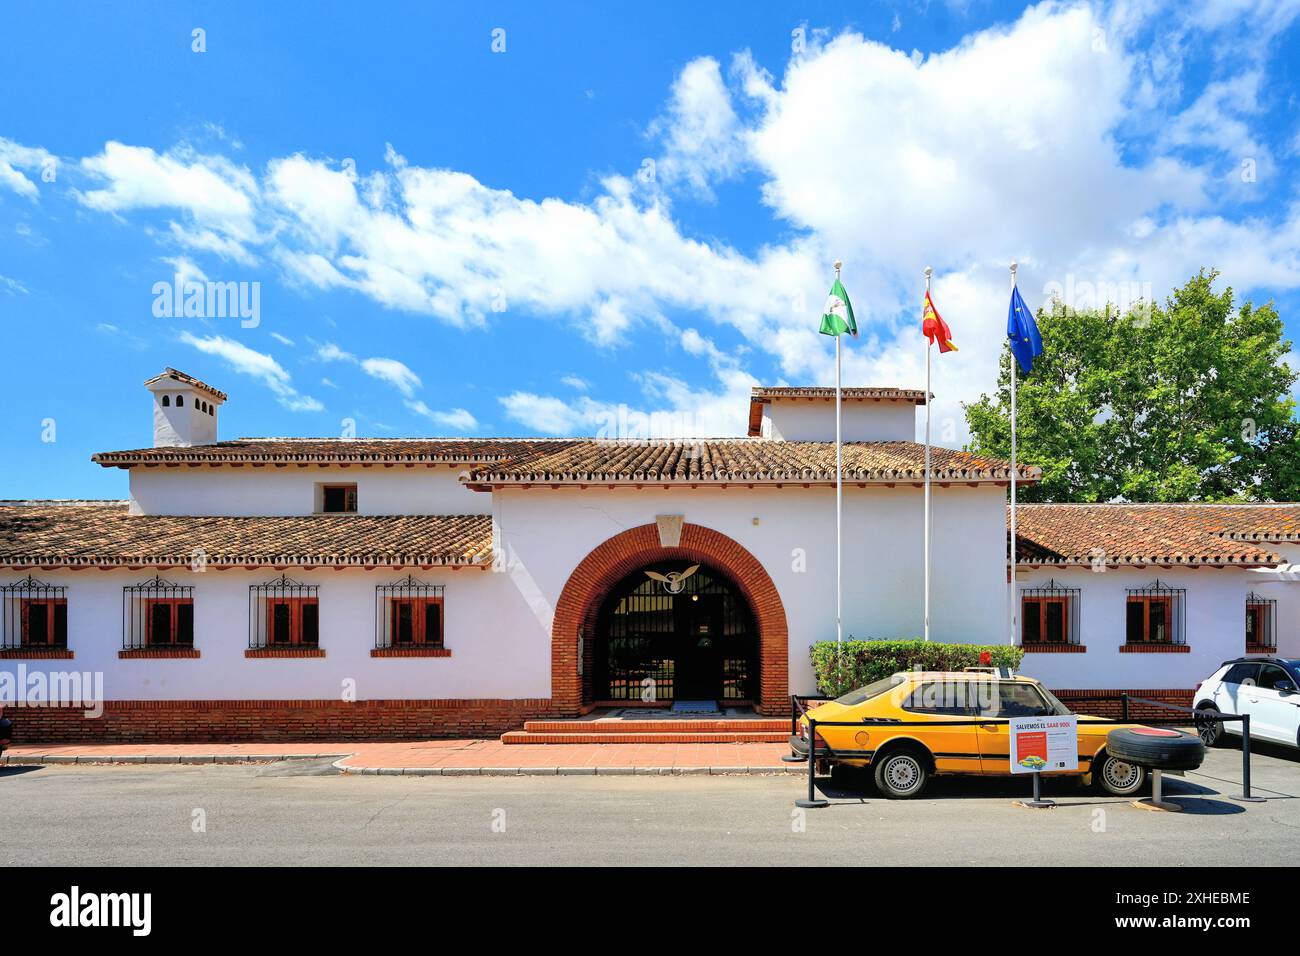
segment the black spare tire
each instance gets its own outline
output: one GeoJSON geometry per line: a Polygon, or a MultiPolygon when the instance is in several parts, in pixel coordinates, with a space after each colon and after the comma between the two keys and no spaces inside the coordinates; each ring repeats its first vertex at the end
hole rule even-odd
{"type": "Polygon", "coordinates": [[[1162,728],[1139,727],[1112,730],[1108,735],[1106,749],[1109,755],[1126,762],[1156,770],[1193,770],[1200,766],[1204,759],[1205,745],[1199,737],[1173,730],[1162,728]]]}

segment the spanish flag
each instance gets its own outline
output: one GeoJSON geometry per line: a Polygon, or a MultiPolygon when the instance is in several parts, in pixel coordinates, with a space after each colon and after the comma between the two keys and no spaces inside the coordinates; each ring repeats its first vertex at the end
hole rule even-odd
{"type": "Polygon", "coordinates": [[[951,340],[951,331],[936,309],[928,291],[925,295],[923,317],[923,334],[933,344],[938,344],[940,353],[959,350],[951,340]]]}

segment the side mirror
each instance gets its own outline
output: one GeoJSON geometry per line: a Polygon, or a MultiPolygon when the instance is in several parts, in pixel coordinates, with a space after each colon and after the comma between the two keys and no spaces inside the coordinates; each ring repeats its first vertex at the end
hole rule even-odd
{"type": "Polygon", "coordinates": [[[1291,680],[1279,680],[1274,684],[1274,689],[1280,692],[1288,693],[1292,693],[1296,691],[1296,686],[1291,680]]]}

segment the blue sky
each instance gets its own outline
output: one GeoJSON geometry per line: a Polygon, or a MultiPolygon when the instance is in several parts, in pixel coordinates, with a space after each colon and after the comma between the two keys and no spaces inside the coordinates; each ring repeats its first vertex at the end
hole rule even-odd
{"type": "Polygon", "coordinates": [[[921,386],[923,352],[917,329],[923,267],[935,267],[934,297],[962,349],[936,366],[938,437],[950,445],[965,439],[959,404],[990,388],[1001,342],[1009,259],[1019,259],[1026,300],[1161,297],[1201,266],[1217,266],[1240,295],[1278,302],[1293,338],[1300,334],[1300,218],[1295,164],[1300,148],[1300,3],[1233,0],[1200,8],[1161,2],[1020,5],[972,3],[633,4],[612,15],[606,5],[318,4],[12,3],[0,6],[0,311],[5,323],[0,497],[122,497],[125,475],[88,464],[91,453],[151,442],[146,378],[171,364],[230,392],[220,436],[356,434],[371,436],[617,434],[620,421],[671,436],[740,434],[752,384],[828,384],[833,374],[831,342],[814,331],[837,256],[865,333],[847,349],[846,384],[921,386]],[[157,283],[257,283],[257,324],[214,315],[156,316],[157,283]]]}

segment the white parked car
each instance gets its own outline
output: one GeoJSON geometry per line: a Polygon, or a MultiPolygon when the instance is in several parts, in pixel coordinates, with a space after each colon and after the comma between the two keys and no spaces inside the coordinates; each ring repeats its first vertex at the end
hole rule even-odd
{"type": "MultiPolygon", "coordinates": [[[[1198,685],[1194,697],[1195,707],[1202,715],[1211,716],[1214,712],[1250,715],[1251,739],[1261,739],[1300,748],[1300,659],[1258,658],[1238,658],[1225,662],[1210,678],[1198,685]]],[[[1223,743],[1225,735],[1242,735],[1242,723],[1235,721],[1219,723],[1198,719],[1201,737],[1208,747],[1223,743]]]]}

